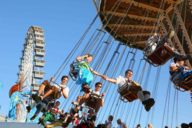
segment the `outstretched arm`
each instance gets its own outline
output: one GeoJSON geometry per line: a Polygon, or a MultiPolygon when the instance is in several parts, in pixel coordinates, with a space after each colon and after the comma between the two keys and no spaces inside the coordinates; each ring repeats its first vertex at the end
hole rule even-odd
{"type": "Polygon", "coordinates": [[[92,69],[90,69],[93,74],[98,76],[102,77],[103,75],[92,69]]]}
{"type": "Polygon", "coordinates": [[[112,78],[108,78],[107,76],[103,75],[102,74],[102,78],[105,80],[115,84],[117,83],[117,80],[112,78]]]}

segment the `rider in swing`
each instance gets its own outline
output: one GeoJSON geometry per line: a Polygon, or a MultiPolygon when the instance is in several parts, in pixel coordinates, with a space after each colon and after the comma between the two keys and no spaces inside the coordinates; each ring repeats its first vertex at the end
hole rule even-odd
{"type": "Polygon", "coordinates": [[[134,84],[138,85],[136,86],[139,86],[139,90],[137,93],[137,95],[140,100],[144,106],[147,112],[148,111],[149,111],[154,104],[155,102],[153,98],[150,98],[150,92],[148,91],[144,91],[141,86],[140,87],[139,84],[132,80],[133,71],[129,69],[125,72],[125,77],[121,76],[118,77],[114,79],[113,78],[109,78],[106,76],[101,77],[103,78],[103,79],[115,84],[119,86],[119,88],[123,86],[128,86],[130,89],[133,84],[134,84]]]}
{"type": "MultiPolygon", "coordinates": [[[[44,95],[40,95],[40,91],[42,93],[40,90],[41,90],[41,88],[40,86],[38,94],[33,95],[32,97],[36,102],[35,106],[37,109],[35,113],[31,118],[31,120],[34,120],[40,112],[45,111],[55,102],[55,100],[59,99],[61,96],[62,94],[64,98],[67,99],[69,94],[69,89],[67,85],[68,80],[68,76],[62,76],[60,86],[59,84],[58,88],[55,86],[47,85],[43,85],[45,84],[43,81],[43,84],[41,86],[45,86],[44,90],[45,92],[46,88],[48,88],[44,95]],[[55,93],[52,89],[52,87],[57,88],[55,93]]],[[[28,111],[29,110],[32,108],[28,108],[31,106],[27,107],[28,111]]]]}
{"type": "Polygon", "coordinates": [[[92,61],[93,60],[93,56],[91,54],[87,54],[83,56],[79,56],[76,58],[76,62],[72,64],[71,65],[70,71],[70,75],[74,81],[75,80],[76,80],[76,84],[82,84],[86,83],[86,84],[90,85],[93,80],[93,74],[99,76],[103,77],[102,76],[102,75],[92,69],[89,65],[92,61]]]}
{"type": "Polygon", "coordinates": [[[162,32],[158,34],[159,33],[154,33],[154,35],[150,37],[149,38],[147,41],[145,51],[146,51],[146,55],[150,55],[152,53],[158,48],[162,46],[164,44],[169,42],[174,35],[175,32],[173,31],[169,32],[168,34],[164,35],[163,36],[162,32]]]}
{"type": "Polygon", "coordinates": [[[173,81],[173,83],[177,84],[185,80],[188,76],[192,75],[192,71],[189,67],[185,65],[185,60],[188,59],[188,56],[184,56],[186,57],[176,57],[173,59],[174,61],[175,62],[171,63],[170,68],[171,81],[173,81]]]}

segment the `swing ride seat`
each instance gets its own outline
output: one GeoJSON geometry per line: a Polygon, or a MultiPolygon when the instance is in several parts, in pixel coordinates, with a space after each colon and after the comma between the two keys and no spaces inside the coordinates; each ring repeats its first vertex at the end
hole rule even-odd
{"type": "Polygon", "coordinates": [[[147,56],[146,56],[149,63],[150,63],[157,66],[162,65],[168,61],[169,59],[173,57],[174,53],[174,52],[171,48],[167,43],[164,43],[163,45],[157,48],[154,52],[147,56]]]}
{"type": "Polygon", "coordinates": [[[187,77],[182,81],[177,83],[173,83],[175,84],[177,89],[182,90],[179,88],[181,88],[185,91],[192,91],[192,75],[190,75],[187,77]]]}
{"type": "Polygon", "coordinates": [[[90,93],[90,95],[88,99],[85,104],[87,106],[94,109],[96,113],[98,112],[101,106],[102,98],[100,95],[94,93],[90,93]]]}
{"type": "Polygon", "coordinates": [[[137,92],[141,90],[142,90],[141,86],[139,86],[136,82],[132,82],[132,85],[130,86],[128,85],[124,85],[119,88],[118,90],[119,94],[120,92],[121,98],[125,99],[129,102],[131,102],[137,99],[138,99],[137,92]]]}

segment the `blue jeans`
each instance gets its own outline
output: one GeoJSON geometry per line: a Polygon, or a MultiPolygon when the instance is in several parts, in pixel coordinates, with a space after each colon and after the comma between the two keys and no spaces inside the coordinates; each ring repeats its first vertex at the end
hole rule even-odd
{"type": "Polygon", "coordinates": [[[184,72],[180,75],[180,79],[183,80],[189,76],[192,75],[192,70],[187,70],[189,71],[182,71],[184,72]]]}

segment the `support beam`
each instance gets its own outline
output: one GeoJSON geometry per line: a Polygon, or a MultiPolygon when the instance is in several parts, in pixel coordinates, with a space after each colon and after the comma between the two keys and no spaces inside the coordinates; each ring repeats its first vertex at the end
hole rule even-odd
{"type": "Polygon", "coordinates": [[[173,0],[168,0],[173,2],[169,2],[172,4],[166,9],[165,13],[166,11],[166,15],[167,14],[174,9],[174,7],[183,2],[183,0],[176,0],[174,3],[173,0]]]}
{"type": "Polygon", "coordinates": [[[166,3],[172,3],[170,4],[175,3],[178,1],[181,1],[179,0],[165,0],[168,2],[166,3]]]}
{"type": "Polygon", "coordinates": [[[139,41],[135,42],[135,44],[145,44],[147,42],[145,41],[139,41]]]}
{"type": "MultiPolygon", "coordinates": [[[[179,50],[181,54],[186,54],[182,46],[181,45],[180,41],[176,33],[174,36],[174,38],[175,42],[173,42],[177,45],[179,50]]],[[[169,28],[169,30],[174,30],[175,32],[175,29],[174,29],[170,19],[168,15],[166,13],[165,18],[166,22],[167,21],[169,28]]],[[[191,63],[190,65],[189,61],[187,61],[187,65],[191,67],[191,63]]]]}
{"type": "Polygon", "coordinates": [[[155,22],[159,21],[158,20],[157,18],[148,17],[144,16],[140,16],[132,14],[127,14],[119,12],[105,11],[107,12],[102,12],[106,15],[111,15],[121,17],[128,17],[132,19],[141,20],[155,22]]]}
{"type": "MultiPolygon", "coordinates": [[[[175,42],[174,42],[178,47],[179,51],[180,49],[181,54],[185,54],[185,52],[182,46],[181,45],[180,41],[176,33],[174,36],[174,38],[175,42]]],[[[168,15],[165,15],[165,19],[168,24],[169,28],[169,30],[174,30],[175,32],[175,29],[174,29],[170,19],[168,15]]]]}
{"type": "Polygon", "coordinates": [[[135,29],[145,29],[152,30],[157,28],[157,26],[153,26],[139,25],[132,25],[118,24],[109,24],[108,26],[111,28],[117,27],[120,28],[135,29]]]}
{"type": "Polygon", "coordinates": [[[176,15],[176,16],[178,20],[176,20],[180,23],[178,24],[181,25],[182,32],[185,39],[188,47],[189,47],[190,53],[192,53],[192,44],[189,36],[186,28],[180,13],[178,9],[175,7],[175,10],[174,8],[176,15]]]}
{"type": "Polygon", "coordinates": [[[154,34],[152,33],[138,33],[136,34],[125,34],[122,36],[129,37],[133,37],[146,36],[152,36],[154,34]]]}
{"type": "Polygon", "coordinates": [[[137,7],[146,9],[151,11],[158,12],[163,12],[164,10],[154,7],[150,5],[145,4],[140,2],[137,2],[133,0],[122,0],[122,2],[127,3],[128,3],[128,4],[132,2],[133,5],[137,7]]]}
{"type": "Polygon", "coordinates": [[[190,9],[191,15],[192,13],[192,0],[188,0],[188,4],[190,9]]]}

